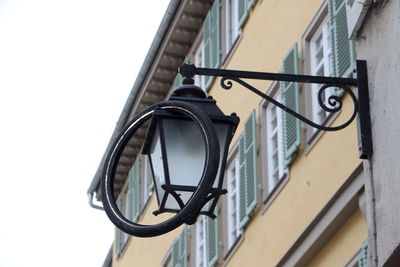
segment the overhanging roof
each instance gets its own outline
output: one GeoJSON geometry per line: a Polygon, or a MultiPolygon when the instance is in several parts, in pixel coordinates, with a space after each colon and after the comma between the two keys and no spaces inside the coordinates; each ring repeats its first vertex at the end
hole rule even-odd
{"type": "MultiPolygon", "coordinates": [[[[88,190],[88,194],[90,199],[96,191],[97,199],[101,200],[101,193],[99,187],[101,178],[103,174],[103,167],[105,163],[106,157],[115,139],[121,130],[134,115],[152,104],[161,101],[165,99],[172,86],[177,73],[178,68],[182,63],[202,27],[205,18],[213,0],[191,0],[185,1],[175,0],[171,0],[148,52],[123,109],[112,136],[93,179],[88,190]]],[[[118,165],[114,185],[115,195],[118,195],[122,188],[128,175],[129,169],[135,159],[140,147],[140,135],[130,141],[121,158],[121,164],[118,165]]]]}

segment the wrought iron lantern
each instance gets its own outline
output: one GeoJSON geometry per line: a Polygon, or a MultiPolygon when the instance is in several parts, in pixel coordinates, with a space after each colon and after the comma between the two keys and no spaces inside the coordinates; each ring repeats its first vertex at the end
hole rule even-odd
{"type": "Polygon", "coordinates": [[[221,194],[228,192],[222,186],[227,155],[230,143],[240,119],[234,114],[226,117],[211,97],[207,97],[202,89],[191,84],[185,84],[175,89],[168,101],[158,103],[141,112],[126,126],[117,139],[106,161],[105,172],[102,182],[103,201],[104,209],[109,217],[120,229],[129,234],[142,237],[149,237],[163,234],[172,230],[184,223],[189,224],[194,224],[201,213],[215,219],[214,210],[221,194]],[[148,120],[150,121],[141,153],[148,156],[159,208],[152,213],[156,215],[166,212],[177,213],[171,218],[156,225],[142,225],[132,222],[125,218],[116,205],[113,192],[116,169],[123,150],[137,130],[148,120]]]}

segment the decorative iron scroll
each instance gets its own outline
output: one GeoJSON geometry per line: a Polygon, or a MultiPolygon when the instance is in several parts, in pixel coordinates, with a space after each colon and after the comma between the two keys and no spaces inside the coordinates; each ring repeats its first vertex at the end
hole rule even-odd
{"type": "Polygon", "coordinates": [[[330,95],[327,100],[328,106],[323,100],[323,95],[327,89],[331,87],[340,88],[351,97],[354,106],[353,111],[351,115],[346,121],[339,125],[335,126],[326,126],[318,124],[303,116],[294,110],[288,107],[277,101],[273,98],[262,92],[246,82],[239,78],[233,77],[222,77],[220,84],[222,88],[227,90],[231,89],[233,86],[232,80],[236,82],[273,104],[305,123],[311,126],[320,130],[327,131],[337,131],[343,129],[349,125],[355,118],[357,114],[358,108],[358,104],[356,96],[350,88],[346,86],[337,84],[328,84],[324,85],[319,89],[318,94],[318,101],[321,108],[327,112],[331,113],[335,113],[339,112],[342,108],[343,102],[342,98],[336,95],[330,95]]]}
{"type": "Polygon", "coordinates": [[[316,76],[275,73],[257,72],[221,69],[197,68],[194,64],[183,64],[178,71],[184,78],[183,84],[193,84],[193,75],[200,75],[221,77],[221,88],[228,90],[233,87],[232,80],[253,92],[305,123],[317,129],[325,131],[337,131],[345,128],[354,120],[358,112],[358,102],[357,98],[349,86],[357,86],[357,80],[352,78],[343,78],[316,76]],[[339,125],[335,126],[327,126],[319,124],[307,118],[262,92],[243,80],[244,79],[269,80],[287,82],[309,83],[322,84],[318,92],[318,102],[323,110],[331,114],[339,112],[342,108],[343,104],[343,98],[333,94],[328,97],[326,103],[323,100],[323,96],[326,90],[331,87],[340,88],[351,97],[353,105],[353,111],[351,115],[346,121],[339,125]]]}

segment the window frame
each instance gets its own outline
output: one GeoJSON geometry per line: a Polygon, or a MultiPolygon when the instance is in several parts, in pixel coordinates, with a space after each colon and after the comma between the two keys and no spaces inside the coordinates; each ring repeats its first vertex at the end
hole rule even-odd
{"type": "MultiPolygon", "coordinates": [[[[205,50],[204,41],[202,37],[201,39],[197,41],[196,45],[194,46],[193,57],[193,63],[194,63],[196,67],[201,67],[199,68],[205,67],[205,61],[204,56],[205,50]]],[[[194,78],[194,84],[198,86],[204,90],[206,90],[205,77],[206,76],[200,75],[195,75],[194,78]]]]}
{"type": "MultiPolygon", "coordinates": [[[[281,142],[278,141],[278,145],[280,142],[280,151],[281,151],[279,176],[280,176],[279,180],[271,188],[271,172],[269,171],[270,167],[268,163],[270,160],[270,154],[269,136],[268,132],[270,131],[268,125],[268,110],[274,105],[263,99],[259,104],[261,128],[260,149],[261,158],[262,190],[262,200],[264,205],[263,214],[269,206],[273,201],[289,180],[289,168],[285,166],[284,150],[283,137],[283,111],[276,107],[280,117],[280,126],[281,142]],[[265,161],[268,164],[264,164],[265,161]]],[[[267,94],[273,97],[278,101],[282,102],[281,94],[280,89],[280,83],[274,80],[267,91],[267,94]],[[277,95],[280,98],[276,98],[277,95]]]]}
{"type": "Polygon", "coordinates": [[[239,23],[238,2],[240,0],[222,0],[222,15],[223,13],[222,19],[223,31],[222,29],[223,35],[223,56],[227,56],[231,51],[240,35],[239,23]]]}
{"type": "Polygon", "coordinates": [[[227,242],[226,247],[227,251],[231,251],[243,233],[243,229],[240,229],[239,206],[239,202],[240,194],[239,190],[240,168],[239,153],[235,153],[232,157],[229,163],[226,171],[227,181],[227,188],[228,192],[226,196],[227,200],[226,211],[227,215],[226,216],[226,240],[227,242]],[[232,217],[233,213],[235,216],[234,222],[232,222],[232,217]],[[232,186],[232,182],[235,184],[233,189],[232,186]],[[234,169],[234,174],[232,174],[232,169],[234,169]],[[236,210],[234,211],[232,210],[232,206],[236,210]],[[231,180],[234,179],[234,181],[231,180]],[[234,194],[234,196],[231,195],[234,194]]]}
{"type": "MultiPolygon", "coordinates": [[[[309,71],[311,75],[318,76],[332,76],[333,72],[333,50],[331,46],[332,38],[331,34],[332,28],[330,24],[330,19],[327,14],[317,26],[315,32],[312,33],[309,38],[309,53],[310,69],[309,71]],[[320,50],[323,53],[322,60],[316,63],[316,55],[320,50]],[[322,46],[319,48],[315,48],[317,41],[314,39],[319,39],[320,35],[322,39],[322,46]],[[319,72],[323,69],[323,73],[319,72]],[[318,49],[317,51],[314,50],[318,49]]],[[[320,106],[318,100],[318,92],[322,85],[316,84],[311,84],[311,96],[312,120],[317,123],[323,125],[329,117],[330,113],[323,110],[320,106]]],[[[327,97],[331,95],[334,91],[333,88],[329,88],[324,91],[325,104],[327,105],[327,97]]],[[[314,128],[314,133],[318,129],[314,128]]]]}
{"type": "MultiPolygon", "coordinates": [[[[118,259],[122,257],[128,245],[131,236],[127,234],[115,226],[115,233],[114,242],[119,242],[119,244],[115,244],[115,248],[116,258],[118,259]]],[[[129,217],[128,216],[132,207],[129,204],[128,197],[129,199],[128,192],[128,183],[126,183],[123,188],[118,198],[121,202],[122,207],[120,211],[125,217],[129,217]]]]}
{"type": "MultiPolygon", "coordinates": [[[[311,73],[311,53],[310,40],[318,30],[324,21],[327,20],[329,21],[328,2],[324,0],[319,9],[312,20],[304,33],[302,37],[302,42],[304,63],[303,68],[305,74],[311,73]]],[[[313,104],[313,100],[312,91],[313,91],[312,84],[303,84],[303,94],[304,112],[306,117],[314,121],[313,108],[315,111],[316,100],[313,104]]],[[[312,148],[318,141],[322,136],[324,132],[306,124],[305,127],[305,136],[304,149],[306,156],[312,148]]],[[[330,125],[333,121],[341,112],[340,111],[333,114],[331,113],[326,117],[322,123],[324,125],[330,125]]],[[[330,64],[330,68],[331,74],[333,69],[333,59],[331,59],[330,64]]],[[[332,95],[332,92],[329,88],[326,92],[327,94],[332,95]]],[[[332,56],[332,50],[331,53],[332,56]]]]}
{"type": "Polygon", "coordinates": [[[154,182],[153,184],[152,177],[150,163],[148,158],[143,156],[142,158],[141,156],[141,165],[139,173],[140,173],[140,178],[139,178],[141,181],[140,185],[140,190],[143,190],[140,194],[141,197],[140,202],[140,211],[139,218],[144,214],[147,207],[153,194],[154,182]],[[151,182],[151,184],[148,183],[151,182]]]}
{"type": "Polygon", "coordinates": [[[196,242],[195,253],[196,257],[195,258],[195,267],[207,267],[207,240],[206,233],[207,235],[205,217],[203,216],[199,216],[195,225],[196,242]],[[202,233],[202,236],[199,234],[202,233]],[[201,263],[200,259],[202,259],[201,263]],[[200,252],[201,249],[201,254],[200,252]]]}

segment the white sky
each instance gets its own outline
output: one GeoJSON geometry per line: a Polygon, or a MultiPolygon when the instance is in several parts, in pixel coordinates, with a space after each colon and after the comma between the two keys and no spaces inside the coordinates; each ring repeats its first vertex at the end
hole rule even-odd
{"type": "Polygon", "coordinates": [[[144,1],[122,0],[0,0],[0,215],[0,267],[101,266],[112,242],[114,229],[104,212],[89,207],[86,192],[101,159],[138,72],[168,4],[169,0],[154,0],[144,1]]]}

